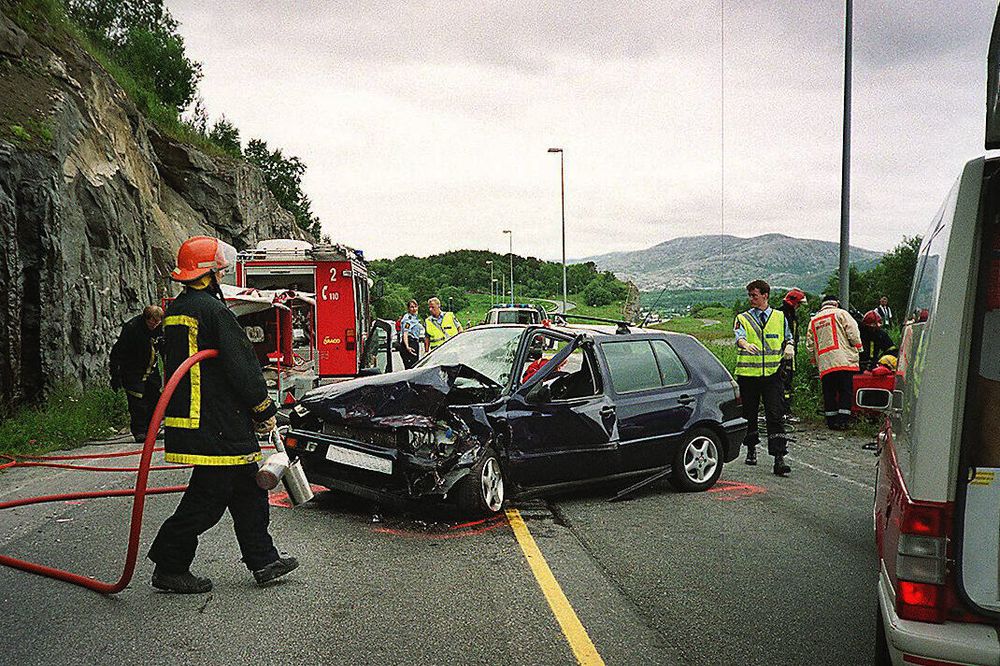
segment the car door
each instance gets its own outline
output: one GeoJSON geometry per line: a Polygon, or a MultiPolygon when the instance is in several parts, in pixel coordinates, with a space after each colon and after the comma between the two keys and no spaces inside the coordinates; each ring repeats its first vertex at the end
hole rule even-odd
{"type": "MultiPolygon", "coordinates": [[[[508,400],[505,411],[509,435],[507,464],[512,477],[519,485],[528,487],[572,482],[616,474],[619,468],[614,442],[615,412],[613,403],[606,393],[592,345],[581,336],[565,345],[515,391],[508,400]],[[569,364],[571,360],[579,366],[574,372],[563,372],[564,362],[569,364]],[[563,394],[551,394],[551,385],[571,388],[563,394]]],[[[542,350],[548,349],[548,336],[542,333],[537,347],[542,350]]]]}
{"type": "Polygon", "coordinates": [[[661,467],[670,463],[674,449],[679,443],[701,396],[705,393],[705,388],[697,384],[667,340],[660,337],[631,338],[603,341],[599,344],[617,411],[618,431],[618,445],[621,470],[625,472],[661,467]]]}
{"type": "Polygon", "coordinates": [[[393,328],[392,323],[382,320],[376,320],[372,325],[366,340],[363,352],[361,369],[377,369],[379,373],[393,372],[392,348],[391,344],[393,328]]]}

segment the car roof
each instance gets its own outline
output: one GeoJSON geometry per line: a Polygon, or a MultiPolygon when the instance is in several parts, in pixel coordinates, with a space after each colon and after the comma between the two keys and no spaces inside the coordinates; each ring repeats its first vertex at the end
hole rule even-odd
{"type": "Polygon", "coordinates": [[[640,328],[636,326],[629,326],[630,334],[616,334],[617,327],[612,325],[582,324],[553,325],[545,326],[537,324],[512,324],[485,324],[475,328],[506,328],[533,329],[541,331],[549,330],[559,332],[566,335],[575,336],[581,333],[588,333],[603,337],[626,338],[641,335],[645,337],[651,336],[660,337],[690,337],[683,334],[657,329],[640,328]]]}

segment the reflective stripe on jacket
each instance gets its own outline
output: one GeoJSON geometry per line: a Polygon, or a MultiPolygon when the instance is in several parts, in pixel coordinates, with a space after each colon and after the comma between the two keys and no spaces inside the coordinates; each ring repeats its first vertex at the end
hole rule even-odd
{"type": "Polygon", "coordinates": [[[168,307],[164,321],[164,367],[168,377],[188,357],[201,350],[218,349],[219,356],[193,365],[190,371],[181,381],[167,406],[165,417],[165,460],[173,463],[203,465],[239,465],[258,461],[261,455],[253,423],[265,421],[278,410],[269,395],[259,362],[245,333],[233,314],[222,301],[203,290],[187,288],[168,307]]]}
{"type": "Polygon", "coordinates": [[[425,321],[426,333],[429,339],[430,348],[433,349],[439,346],[459,333],[453,312],[444,312],[440,326],[434,322],[431,317],[427,317],[425,321]]]}
{"type": "Polygon", "coordinates": [[[748,312],[737,314],[737,320],[746,333],[746,341],[759,349],[756,354],[739,347],[735,376],[760,377],[770,376],[776,373],[781,362],[785,338],[785,315],[779,310],[773,309],[762,330],[759,321],[748,312]]]}

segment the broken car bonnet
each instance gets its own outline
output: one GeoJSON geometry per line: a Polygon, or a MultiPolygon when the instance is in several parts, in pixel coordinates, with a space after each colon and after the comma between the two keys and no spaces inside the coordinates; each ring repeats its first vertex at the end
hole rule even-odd
{"type": "Polygon", "coordinates": [[[494,381],[465,365],[452,365],[420,367],[388,374],[364,377],[315,389],[306,395],[300,403],[305,409],[323,419],[368,419],[391,416],[418,415],[436,418],[459,380],[470,380],[488,387],[498,387],[494,381]]]}

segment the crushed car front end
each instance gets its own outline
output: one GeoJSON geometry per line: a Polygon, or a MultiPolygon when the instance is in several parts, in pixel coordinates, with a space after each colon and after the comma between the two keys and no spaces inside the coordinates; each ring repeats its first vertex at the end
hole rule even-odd
{"type": "Polygon", "coordinates": [[[431,500],[445,499],[458,482],[466,476],[492,441],[492,432],[482,406],[450,403],[476,402],[495,393],[472,369],[459,365],[420,368],[393,374],[359,379],[312,392],[292,411],[286,445],[300,459],[310,481],[372,499],[431,500]]]}

